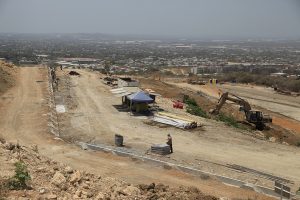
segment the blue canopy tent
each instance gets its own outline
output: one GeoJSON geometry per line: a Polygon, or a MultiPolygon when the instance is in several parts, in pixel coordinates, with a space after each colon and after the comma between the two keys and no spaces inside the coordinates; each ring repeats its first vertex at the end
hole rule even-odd
{"type": "Polygon", "coordinates": [[[154,100],[148,95],[144,92],[142,91],[138,91],[140,92],[137,92],[127,96],[127,97],[131,102],[138,103],[153,103],[154,100]]]}
{"type": "Polygon", "coordinates": [[[149,103],[153,103],[154,101],[151,97],[144,92],[142,91],[138,91],[140,92],[137,92],[127,96],[127,97],[130,101],[130,111],[132,107],[132,103],[144,103],[148,104],[149,103]]]}

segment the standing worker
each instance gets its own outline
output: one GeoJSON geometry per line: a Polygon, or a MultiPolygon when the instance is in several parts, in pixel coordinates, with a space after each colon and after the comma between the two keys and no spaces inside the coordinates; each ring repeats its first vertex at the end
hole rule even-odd
{"type": "Polygon", "coordinates": [[[173,153],[172,140],[172,138],[170,134],[166,135],[168,136],[167,141],[167,143],[170,147],[170,152],[173,153]]]}

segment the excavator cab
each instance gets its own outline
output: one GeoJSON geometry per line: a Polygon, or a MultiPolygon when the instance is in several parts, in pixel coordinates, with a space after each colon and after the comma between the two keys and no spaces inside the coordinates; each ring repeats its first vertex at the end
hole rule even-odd
{"type": "Polygon", "coordinates": [[[246,114],[246,119],[248,122],[256,125],[256,129],[261,130],[263,130],[265,128],[265,124],[264,124],[265,122],[263,113],[261,111],[251,110],[244,114],[246,114]]]}
{"type": "Polygon", "coordinates": [[[246,115],[247,119],[248,122],[253,123],[262,122],[263,120],[263,115],[261,111],[250,110],[246,115]]]}

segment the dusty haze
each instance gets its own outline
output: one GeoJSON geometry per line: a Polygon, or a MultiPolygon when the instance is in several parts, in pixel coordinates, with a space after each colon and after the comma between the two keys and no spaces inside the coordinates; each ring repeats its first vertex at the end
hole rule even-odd
{"type": "Polygon", "coordinates": [[[183,0],[115,0],[91,0],[87,1],[73,0],[28,0],[24,1],[12,0],[0,0],[0,32],[37,33],[100,33],[123,34],[155,35],[168,36],[192,37],[229,38],[245,38],[249,37],[270,38],[296,38],[300,37],[300,4],[298,0],[192,0],[185,1],[183,0]]]}

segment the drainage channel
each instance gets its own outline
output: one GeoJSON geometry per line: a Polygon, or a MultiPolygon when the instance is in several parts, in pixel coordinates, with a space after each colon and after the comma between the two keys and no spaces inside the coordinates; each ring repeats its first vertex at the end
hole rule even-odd
{"type": "Polygon", "coordinates": [[[204,171],[187,166],[182,165],[164,161],[162,160],[157,159],[139,155],[132,152],[125,151],[120,148],[116,149],[113,148],[108,146],[102,145],[98,145],[80,142],[78,143],[82,148],[86,149],[86,148],[97,151],[111,152],[119,156],[136,158],[149,163],[159,166],[163,166],[167,165],[175,168],[183,172],[197,176],[205,175],[214,177],[218,180],[227,185],[229,185],[241,188],[253,190],[253,191],[277,198],[281,198],[279,197],[281,196],[276,193],[275,193],[273,188],[269,188],[262,186],[247,183],[243,181],[224,176],[218,175],[210,172],[204,171]]]}

